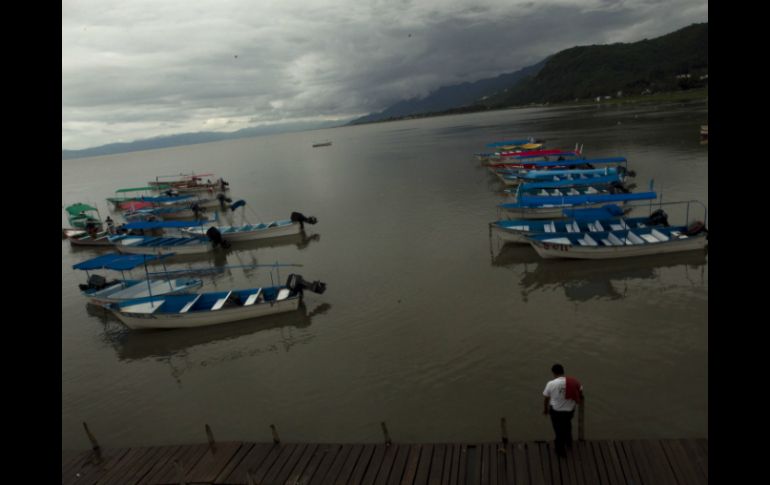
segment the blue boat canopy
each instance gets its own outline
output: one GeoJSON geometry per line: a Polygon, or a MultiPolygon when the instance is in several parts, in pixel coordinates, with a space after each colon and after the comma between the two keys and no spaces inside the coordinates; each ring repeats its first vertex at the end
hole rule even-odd
{"type": "Polygon", "coordinates": [[[618,205],[612,204],[608,204],[598,208],[574,209],[564,209],[563,212],[565,216],[579,220],[595,220],[623,216],[624,212],[618,205]]]}
{"type": "Polygon", "coordinates": [[[88,270],[100,269],[123,270],[131,270],[137,266],[142,265],[148,262],[161,259],[169,256],[172,254],[166,254],[159,256],[152,255],[130,254],[111,253],[93,258],[73,265],[73,269],[88,270]]]}

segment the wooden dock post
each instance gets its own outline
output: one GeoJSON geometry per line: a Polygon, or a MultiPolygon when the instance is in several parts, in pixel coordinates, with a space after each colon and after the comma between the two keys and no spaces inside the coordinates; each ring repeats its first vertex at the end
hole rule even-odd
{"type": "Polygon", "coordinates": [[[584,433],[585,427],[584,421],[585,401],[584,395],[581,399],[581,401],[578,405],[578,441],[585,441],[584,437],[584,433]]]}
{"type": "Polygon", "coordinates": [[[205,423],[205,430],[207,437],[210,449],[212,453],[216,453],[216,443],[214,438],[213,433],[209,425],[205,423]]]}
{"type": "Polygon", "coordinates": [[[388,430],[386,426],[386,424],[384,421],[380,423],[383,431],[385,440],[385,445],[389,447],[392,443],[388,430]]]}
{"type": "Polygon", "coordinates": [[[507,444],[509,440],[508,439],[507,427],[506,418],[502,416],[501,421],[501,432],[502,442],[503,444],[507,444]]]}
{"type": "Polygon", "coordinates": [[[95,455],[95,463],[101,463],[102,459],[101,449],[97,441],[94,436],[90,431],[86,423],[87,422],[83,422],[84,429],[92,445],[92,449],[95,455]]]}
{"type": "Polygon", "coordinates": [[[271,424],[270,426],[272,433],[273,439],[273,443],[276,444],[280,444],[280,440],[275,425],[271,424]]]}

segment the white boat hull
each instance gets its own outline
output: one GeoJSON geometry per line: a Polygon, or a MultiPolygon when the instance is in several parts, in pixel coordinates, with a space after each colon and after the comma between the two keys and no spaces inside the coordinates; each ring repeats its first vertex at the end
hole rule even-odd
{"type": "Polygon", "coordinates": [[[569,245],[533,240],[528,241],[540,256],[547,259],[556,258],[585,259],[609,259],[635,257],[678,252],[703,249],[707,244],[706,234],[691,236],[687,238],[650,244],[638,244],[619,246],[591,246],[569,245]]]}
{"type": "Polygon", "coordinates": [[[134,313],[119,311],[114,311],[115,315],[128,327],[132,329],[162,329],[191,328],[226,323],[293,311],[298,309],[300,300],[297,295],[277,302],[264,302],[245,307],[225,307],[219,310],[168,314],[134,313]]]}
{"type": "MultiPolygon", "coordinates": [[[[299,222],[294,222],[288,225],[245,231],[235,231],[229,230],[234,226],[220,226],[216,227],[222,235],[225,240],[229,242],[234,242],[258,240],[299,234],[301,230],[299,222]]],[[[182,231],[192,235],[205,236],[207,229],[201,227],[199,228],[187,228],[182,231]]]]}

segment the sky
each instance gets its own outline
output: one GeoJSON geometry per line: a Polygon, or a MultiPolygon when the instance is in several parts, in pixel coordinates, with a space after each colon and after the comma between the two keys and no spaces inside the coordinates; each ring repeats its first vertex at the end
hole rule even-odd
{"type": "Polygon", "coordinates": [[[345,121],[387,108],[400,100],[425,96],[440,87],[492,77],[530,66],[559,51],[574,46],[638,41],[663,35],[695,23],[708,22],[708,0],[179,0],[62,0],[62,149],[77,149],[175,134],[198,132],[230,132],[245,128],[299,122],[345,121]]]}

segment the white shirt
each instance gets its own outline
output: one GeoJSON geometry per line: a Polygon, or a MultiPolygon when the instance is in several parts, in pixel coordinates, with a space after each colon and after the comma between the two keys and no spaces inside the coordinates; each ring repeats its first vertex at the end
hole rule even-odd
{"type": "Polygon", "coordinates": [[[576,403],[574,400],[565,398],[566,388],[566,378],[562,376],[548,382],[543,392],[544,397],[550,397],[550,406],[556,411],[571,411],[575,409],[576,403]]]}

